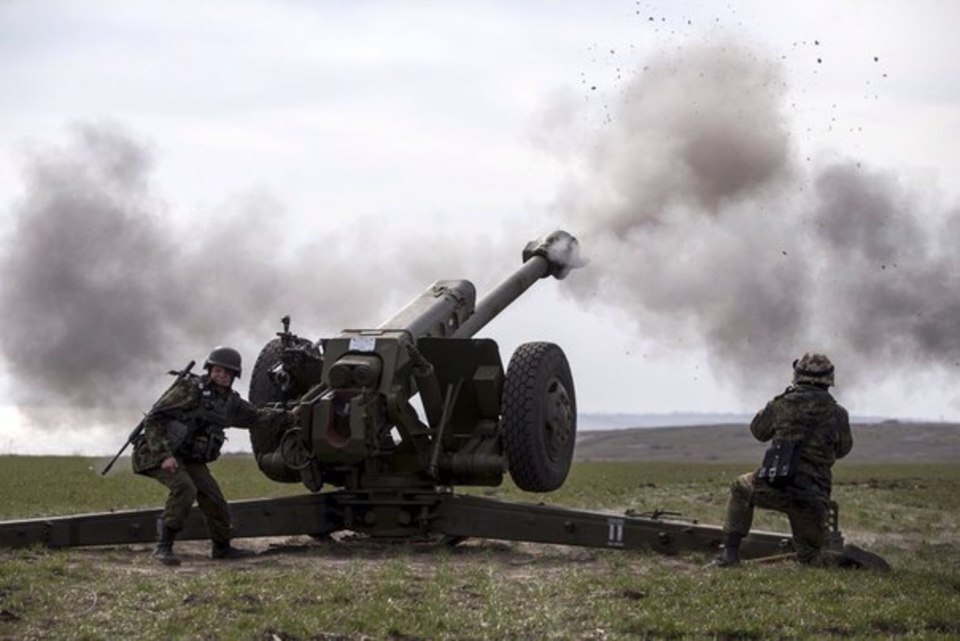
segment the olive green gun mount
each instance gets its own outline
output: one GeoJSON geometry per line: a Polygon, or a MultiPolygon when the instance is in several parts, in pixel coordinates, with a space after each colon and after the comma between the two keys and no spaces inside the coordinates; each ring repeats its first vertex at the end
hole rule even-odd
{"type": "MultiPolygon", "coordinates": [[[[262,349],[251,374],[250,400],[258,405],[277,404],[297,409],[298,422],[274,430],[251,430],[251,442],[259,469],[272,481],[303,484],[310,492],[299,496],[232,502],[235,537],[306,535],[320,537],[342,530],[385,539],[458,541],[471,537],[621,549],[650,548],[669,555],[685,550],[716,551],[723,539],[723,530],[666,512],[614,514],[498,500],[453,492],[455,486],[499,486],[507,472],[521,490],[546,493],[562,486],[570,469],[576,436],[577,406],[571,370],[561,347],[547,342],[526,343],[517,348],[504,371],[496,342],[473,336],[540,278],[563,278],[579,261],[577,240],[559,230],[524,247],[522,266],[477,303],[474,286],[466,280],[439,281],[375,329],[349,329],[334,337],[317,343],[290,333],[290,317],[283,318],[283,330],[262,349]],[[423,417],[413,406],[418,397],[423,417]]],[[[159,509],[37,519],[0,523],[0,547],[41,543],[52,547],[154,542],[159,509]]],[[[763,557],[792,551],[789,535],[754,531],[741,545],[744,558],[763,557]]],[[[203,539],[209,536],[200,511],[194,508],[179,539],[203,539]]],[[[829,546],[838,550],[843,543],[834,511],[829,546]]]]}
{"type": "Polygon", "coordinates": [[[557,344],[538,342],[520,345],[505,372],[496,342],[471,337],[540,278],[566,276],[578,250],[576,238],[559,231],[525,246],[522,267],[477,303],[474,285],[466,280],[438,281],[377,328],[345,330],[308,355],[307,341],[289,333],[289,318],[284,318],[284,331],[262,349],[251,376],[250,400],[257,405],[276,403],[298,407],[299,424],[281,433],[253,432],[251,441],[260,470],[278,482],[302,482],[310,491],[319,491],[324,482],[350,490],[432,488],[459,485],[499,486],[507,469],[520,489],[542,493],[561,487],[571,464],[576,430],[576,406],[573,382],[567,359],[557,344]],[[410,401],[418,396],[425,422],[410,401]]]}

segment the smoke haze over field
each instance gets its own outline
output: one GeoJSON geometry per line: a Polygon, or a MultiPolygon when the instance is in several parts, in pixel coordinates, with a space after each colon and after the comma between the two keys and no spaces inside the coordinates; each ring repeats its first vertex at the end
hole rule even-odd
{"type": "Polygon", "coordinates": [[[780,64],[759,53],[728,43],[695,46],[652,62],[627,90],[609,128],[598,143],[584,174],[567,186],[557,208],[571,212],[590,256],[604,257],[572,285],[581,300],[616,299],[636,321],[638,332],[654,332],[674,346],[705,343],[717,372],[748,386],[763,376],[786,379],[788,363],[805,349],[824,350],[838,362],[838,382],[873,381],[920,368],[954,369],[960,357],[960,305],[957,301],[957,212],[934,219],[947,221],[939,230],[925,225],[924,201],[901,185],[896,175],[871,171],[853,160],[825,164],[799,164],[792,141],[780,64]]]}
{"type": "Polygon", "coordinates": [[[587,265],[564,280],[540,283],[488,327],[505,360],[521,341],[548,340],[563,346],[575,373],[579,406],[588,413],[752,412],[787,382],[790,362],[806,349],[824,350],[837,362],[837,397],[856,415],[954,419],[960,411],[956,241],[960,235],[960,161],[949,142],[960,137],[960,85],[949,81],[960,44],[950,27],[960,11],[941,2],[881,3],[867,11],[842,3],[692,2],[603,4],[493,2],[467,8],[442,4],[225,2],[216,0],[184,21],[155,0],[121,5],[94,0],[80,8],[16,2],[0,8],[0,78],[5,88],[0,139],[0,450],[63,451],[67,424],[95,450],[95,428],[124,434],[169,379],[163,373],[226,342],[244,354],[243,393],[257,352],[290,313],[295,333],[318,339],[348,327],[375,326],[437,279],[469,278],[481,296],[515,266],[525,243],[560,227],[579,238],[587,265]],[[62,410],[93,405],[84,420],[62,410]]]}
{"type": "Polygon", "coordinates": [[[173,244],[165,242],[145,180],[151,164],[147,152],[124,139],[94,128],[79,129],[74,148],[34,157],[26,176],[27,192],[2,255],[3,282],[0,286],[0,311],[3,323],[2,350],[28,403],[45,399],[80,404],[110,404],[116,393],[114,377],[119,374],[121,381],[138,380],[147,370],[139,366],[154,360],[179,326],[166,323],[167,309],[177,306],[180,284],[166,283],[163,275],[178,258],[173,244]]]}
{"type": "MultiPolygon", "coordinates": [[[[403,291],[421,286],[418,259],[400,265],[391,247],[378,252],[369,240],[363,261],[353,253],[366,239],[350,237],[350,230],[302,246],[292,259],[278,233],[283,211],[278,203],[250,196],[230,205],[227,212],[196,214],[185,229],[174,227],[161,202],[151,193],[150,176],[152,161],[149,151],[116,125],[78,126],[68,146],[34,153],[26,173],[26,196],[18,206],[13,229],[0,254],[0,324],[0,350],[14,373],[21,402],[34,406],[69,406],[108,409],[149,402],[158,390],[143,385],[158,380],[158,368],[178,366],[220,344],[240,344],[251,355],[278,329],[281,310],[294,312],[294,328],[315,339],[318,327],[328,331],[374,318],[390,286],[403,291]],[[389,283],[379,281],[391,263],[389,283]]],[[[437,251],[436,259],[456,266],[456,257],[437,251]]]]}
{"type": "Polygon", "coordinates": [[[234,199],[220,211],[198,213],[179,228],[151,188],[152,157],[146,146],[117,124],[75,126],[73,137],[65,147],[34,152],[26,172],[26,196],[17,208],[12,232],[0,250],[0,325],[0,350],[15,376],[20,401],[31,406],[71,406],[109,410],[152,402],[159,371],[202,357],[216,344],[236,344],[247,357],[247,373],[259,348],[280,328],[279,315],[293,313],[293,330],[313,340],[347,327],[374,326],[385,305],[395,305],[449,273],[460,275],[479,272],[479,257],[514,265],[479,237],[449,241],[440,233],[423,233],[431,253],[411,252],[409,247],[383,241],[388,225],[372,236],[346,225],[333,225],[322,238],[301,239],[294,228],[285,226],[282,204],[254,195],[234,199]]]}
{"type": "MultiPolygon", "coordinates": [[[[690,47],[652,61],[624,93],[619,111],[590,154],[586,172],[566,186],[556,209],[568,213],[592,263],[568,281],[576,297],[589,302],[600,294],[636,319],[638,333],[654,333],[677,348],[705,343],[716,370],[746,386],[759,374],[780,377],[802,346],[826,351],[838,362],[841,382],[886,375],[892,368],[951,367],[960,359],[959,304],[955,301],[957,262],[950,253],[960,222],[954,215],[932,236],[920,221],[919,201],[893,175],[871,172],[852,161],[808,168],[797,162],[784,101],[785,85],[779,64],[731,42],[690,47]]],[[[364,238],[331,237],[299,249],[300,256],[324,256],[322,273],[284,251],[281,204],[253,196],[229,205],[227,215],[197,214],[186,229],[169,226],[162,203],[150,192],[151,153],[115,125],[81,126],[68,147],[34,154],[27,175],[27,192],[2,259],[5,277],[0,292],[4,328],[0,345],[16,376],[23,399],[108,408],[143,400],[142,382],[155,379],[154,363],[170,361],[170,354],[196,354],[215,344],[235,342],[255,350],[275,329],[276,321],[250,311],[296,309],[300,328],[334,328],[377,317],[383,273],[415,292],[420,274],[462,273],[464,258],[438,236],[427,244],[451,249],[416,258],[397,248],[369,252],[366,260],[328,260],[332,248],[363,246],[364,238]]]]}

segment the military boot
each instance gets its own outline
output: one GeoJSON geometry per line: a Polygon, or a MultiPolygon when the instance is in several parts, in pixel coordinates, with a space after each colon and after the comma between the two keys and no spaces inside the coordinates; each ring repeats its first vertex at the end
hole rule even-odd
{"type": "Polygon", "coordinates": [[[212,544],[211,558],[218,560],[233,560],[246,557],[253,556],[254,552],[245,549],[233,547],[229,541],[223,542],[214,541],[212,544]]]}
{"type": "Polygon", "coordinates": [[[181,561],[173,552],[173,545],[177,532],[176,530],[163,526],[160,532],[160,538],[152,554],[153,557],[162,564],[170,566],[176,566],[180,565],[181,561]]]}
{"type": "Polygon", "coordinates": [[[728,533],[726,541],[719,556],[705,567],[730,567],[738,565],[740,561],[740,545],[744,535],[736,533],[728,533]]]}

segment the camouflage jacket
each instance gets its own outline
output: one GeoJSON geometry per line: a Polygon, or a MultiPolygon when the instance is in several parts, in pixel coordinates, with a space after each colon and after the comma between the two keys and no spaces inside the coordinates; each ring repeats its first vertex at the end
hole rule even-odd
{"type": "Polygon", "coordinates": [[[760,441],[768,441],[772,439],[798,440],[802,442],[797,468],[795,484],[829,496],[832,486],[831,468],[836,459],[846,456],[852,448],[853,443],[847,411],[839,405],[827,390],[819,386],[801,383],[788,387],[785,392],[772,400],[754,418],[750,426],[751,433],[760,441]]]}
{"type": "Polygon", "coordinates": [[[193,376],[177,381],[164,393],[147,414],[144,420],[144,428],[135,443],[132,461],[134,472],[141,473],[157,467],[167,458],[176,454],[168,447],[167,424],[171,419],[194,425],[199,420],[204,426],[221,430],[227,427],[241,427],[255,429],[274,426],[289,419],[289,412],[282,410],[259,408],[245,400],[234,390],[221,388],[213,384],[207,376],[193,376]]]}

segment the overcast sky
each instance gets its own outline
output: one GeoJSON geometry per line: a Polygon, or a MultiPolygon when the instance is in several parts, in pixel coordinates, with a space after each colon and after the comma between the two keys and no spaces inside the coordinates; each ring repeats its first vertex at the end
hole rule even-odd
{"type": "MultiPolygon", "coordinates": [[[[32,2],[0,1],[0,255],[6,255],[7,305],[0,329],[13,337],[0,350],[0,451],[106,452],[123,436],[165,381],[163,373],[227,340],[240,346],[249,367],[284,313],[294,313],[294,329],[316,339],[348,326],[374,326],[436,279],[463,277],[476,281],[481,293],[517,266],[525,242],[561,226],[581,237],[589,265],[562,282],[543,281],[483,331],[500,342],[504,360],[524,340],[553,340],[565,348],[574,370],[580,409],[589,412],[752,412],[789,382],[789,361],[810,348],[833,348],[829,329],[789,333],[760,368],[755,355],[728,365],[731,346],[749,339],[707,317],[724,307],[701,307],[638,283],[674,275],[679,246],[639,239],[636,227],[617,241],[604,241],[602,214],[583,213],[603,195],[589,192],[611,170],[628,171],[609,157],[638,116],[631,105],[648,110],[642,129],[650,140],[649,94],[716,52],[718,66],[746,61],[777,86],[770,100],[784,172],[760,186],[765,194],[802,174],[840,159],[872,172],[911,205],[909,231],[942,238],[960,198],[960,141],[959,4],[952,2],[361,2],[32,2]],[[163,260],[186,262],[173,248],[192,244],[203,249],[190,263],[195,282],[168,298],[192,309],[190,323],[149,337],[111,330],[115,342],[153,342],[135,353],[142,375],[131,378],[110,360],[75,371],[19,351],[34,329],[53,356],[82,353],[85,340],[56,323],[34,321],[48,314],[74,319],[72,297],[31,292],[30,315],[8,308],[25,294],[10,282],[33,282],[38,256],[72,255],[73,231],[24,255],[53,184],[63,204],[78,184],[97,191],[84,166],[98,163],[104,148],[125,153],[110,169],[128,183],[106,187],[109,199],[132,207],[120,219],[144,218],[166,238],[141,257],[106,225],[98,234],[97,252],[119,256],[132,277],[115,287],[117,307],[138,299],[136,289],[163,290],[163,260]],[[87,402],[83,395],[63,392],[71,383],[103,411],[79,428],[56,411],[41,429],[11,407],[64,408],[87,402]],[[271,273],[235,307],[220,307],[231,272],[246,281],[271,273]],[[216,263],[217,280],[206,280],[204,266],[216,263]],[[124,403],[102,401],[114,387],[124,403]],[[825,339],[808,345],[797,336],[825,339]]],[[[898,324],[862,340],[890,340],[888,367],[871,348],[847,340],[836,352],[878,372],[846,376],[843,360],[837,363],[837,396],[854,414],[954,419],[960,417],[954,345],[941,336],[952,328],[953,265],[934,252],[939,270],[929,291],[944,291],[951,304],[934,310],[943,361],[896,347],[898,324]]],[[[789,236],[739,212],[762,200],[757,192],[733,206],[710,204],[710,222],[683,228],[687,251],[714,238],[789,236]]],[[[98,301],[82,321],[102,327],[112,305],[98,301]]],[[[723,94],[695,112],[707,124],[723,109],[723,94]]],[[[648,165],[633,147],[628,165],[642,184],[648,165]]],[[[705,271],[720,282],[740,278],[721,263],[705,271]]],[[[83,273],[90,255],[79,252],[74,269],[83,273]]],[[[657,116],[669,126],[670,102],[657,116]]],[[[747,137],[768,126],[759,118],[747,137]]]]}

